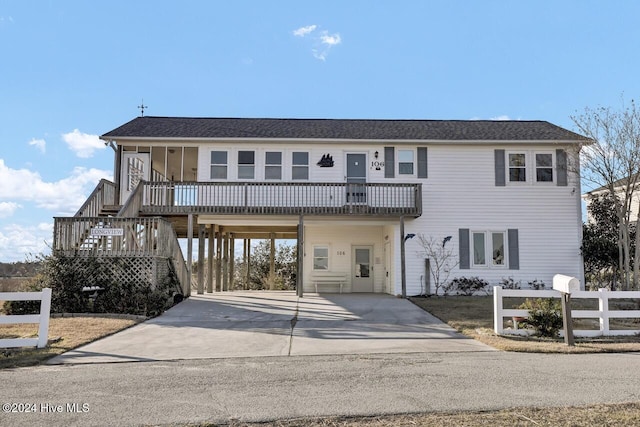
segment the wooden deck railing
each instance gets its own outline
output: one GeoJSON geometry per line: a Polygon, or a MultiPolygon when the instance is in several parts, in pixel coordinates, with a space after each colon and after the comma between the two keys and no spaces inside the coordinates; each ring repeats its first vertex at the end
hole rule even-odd
{"type": "Polygon", "coordinates": [[[175,232],[170,222],[164,219],[148,217],[143,218],[99,217],[56,217],[54,221],[54,235],[52,251],[69,256],[157,256],[167,258],[171,258],[183,291],[187,296],[190,289],[190,282],[187,272],[187,267],[175,232]]]}
{"type": "Polygon", "coordinates": [[[101,215],[104,207],[108,205],[115,205],[115,184],[105,179],[101,179],[96,187],[88,198],[75,215],[75,217],[96,217],[101,215]]]}
{"type": "Polygon", "coordinates": [[[141,212],[150,215],[178,214],[184,213],[220,214],[326,215],[339,215],[420,216],[422,212],[422,193],[421,184],[387,183],[314,183],[214,182],[143,182],[141,212]]]}

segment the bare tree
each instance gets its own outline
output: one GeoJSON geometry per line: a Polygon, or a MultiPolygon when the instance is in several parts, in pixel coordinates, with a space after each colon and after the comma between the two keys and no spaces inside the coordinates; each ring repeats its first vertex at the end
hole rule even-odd
{"type": "Polygon", "coordinates": [[[419,256],[430,259],[430,272],[434,285],[435,295],[438,295],[438,290],[443,289],[444,293],[447,293],[446,285],[452,269],[458,265],[458,261],[454,255],[454,251],[452,247],[447,248],[447,243],[452,237],[448,236],[441,241],[436,239],[432,236],[426,236],[423,234],[417,234],[418,242],[423,250],[418,252],[419,256]]]}
{"type": "MultiPolygon", "coordinates": [[[[613,109],[609,107],[586,108],[582,114],[571,117],[579,132],[594,141],[590,144],[585,144],[581,149],[580,160],[583,180],[598,190],[614,195],[614,202],[615,213],[619,221],[618,238],[619,268],[623,275],[623,289],[630,289],[633,282],[633,288],[638,288],[640,261],[640,234],[636,234],[635,254],[631,255],[631,229],[633,200],[636,196],[640,179],[640,112],[633,99],[628,105],[623,101],[620,109],[613,109]]],[[[639,219],[635,219],[637,227],[639,219]]]]}

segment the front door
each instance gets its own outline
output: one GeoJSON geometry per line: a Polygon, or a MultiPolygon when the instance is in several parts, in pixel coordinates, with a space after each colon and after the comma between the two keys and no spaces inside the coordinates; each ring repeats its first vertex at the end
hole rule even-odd
{"type": "Polygon", "coordinates": [[[122,158],[120,196],[120,204],[124,204],[135,189],[140,181],[145,180],[149,180],[150,161],[150,157],[149,153],[126,153],[125,151],[122,158]]]}
{"type": "Polygon", "coordinates": [[[366,203],[366,187],[363,185],[358,185],[366,183],[366,153],[347,153],[346,158],[347,203],[352,204],[362,204],[366,203]]]}
{"type": "Polygon", "coordinates": [[[373,292],[373,273],[372,258],[373,246],[352,246],[352,292],[373,292]]]}

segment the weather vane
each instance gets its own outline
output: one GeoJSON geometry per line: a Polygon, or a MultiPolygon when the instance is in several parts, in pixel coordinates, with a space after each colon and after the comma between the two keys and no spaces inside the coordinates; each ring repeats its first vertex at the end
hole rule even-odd
{"type": "Polygon", "coordinates": [[[148,107],[144,105],[144,101],[142,98],[142,103],[138,107],[141,111],[141,117],[144,117],[144,112],[145,108],[149,108],[148,107]]]}

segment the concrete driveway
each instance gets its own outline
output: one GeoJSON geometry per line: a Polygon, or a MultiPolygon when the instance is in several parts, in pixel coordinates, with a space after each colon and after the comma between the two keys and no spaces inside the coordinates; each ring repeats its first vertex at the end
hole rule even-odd
{"type": "Polygon", "coordinates": [[[492,348],[458,334],[450,327],[406,300],[379,294],[308,294],[299,299],[294,292],[261,292],[256,291],[195,295],[175,306],[160,316],[118,333],[51,359],[50,364],[96,363],[242,357],[421,352],[433,353],[494,351],[492,348]]]}

